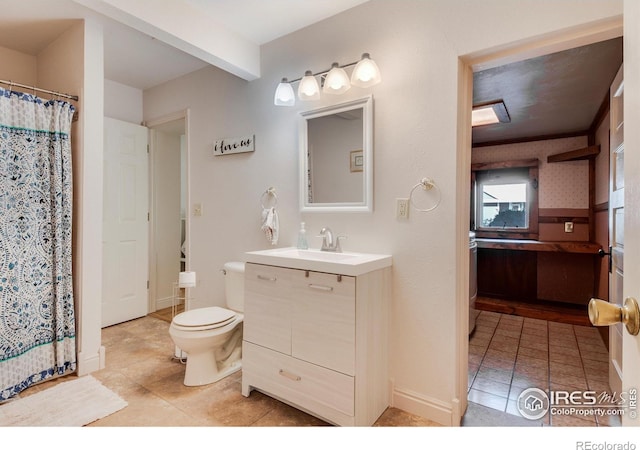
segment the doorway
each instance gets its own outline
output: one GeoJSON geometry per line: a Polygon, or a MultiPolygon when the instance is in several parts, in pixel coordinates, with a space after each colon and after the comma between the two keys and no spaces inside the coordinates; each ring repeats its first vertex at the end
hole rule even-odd
{"type": "MultiPolygon", "coordinates": [[[[150,177],[150,199],[149,220],[150,240],[149,269],[149,313],[172,308],[176,297],[184,297],[175,293],[174,285],[178,280],[179,273],[188,270],[189,253],[188,182],[188,113],[184,111],[147,123],[149,129],[150,177]]],[[[185,306],[175,304],[179,309],[185,306]]]]}
{"type": "MultiPolygon", "coordinates": [[[[460,147],[459,162],[469,162],[467,167],[471,168],[471,149],[472,136],[469,118],[473,95],[473,71],[498,67],[506,63],[510,63],[577,47],[619,37],[622,33],[621,21],[617,23],[612,23],[609,29],[604,32],[600,29],[589,34],[582,29],[580,35],[567,35],[561,43],[556,39],[549,41],[542,39],[533,47],[512,48],[506,52],[498,53],[488,56],[462,58],[466,71],[461,72],[461,101],[459,109],[463,115],[465,110],[468,116],[460,118],[460,123],[466,123],[468,127],[463,139],[467,145],[464,149],[460,147]]],[[[461,369],[467,373],[461,373],[459,379],[467,382],[460,384],[461,398],[473,383],[475,374],[473,370],[476,362],[471,354],[474,349],[472,343],[466,346],[462,342],[459,348],[466,354],[461,355],[461,369]]],[[[506,336],[517,331],[519,340],[524,327],[522,323],[514,324],[513,315],[506,315],[496,312],[493,316],[487,315],[485,325],[489,322],[494,322],[493,334],[497,333],[499,323],[503,321],[503,331],[506,336]]],[[[472,187],[469,178],[470,170],[465,173],[459,171],[459,181],[458,185],[462,192],[462,186],[472,187]],[[468,179],[463,181],[465,174],[468,179]]],[[[459,216],[469,221],[464,225],[460,224],[460,230],[466,229],[471,222],[471,213],[464,214],[463,210],[459,208],[459,216]]],[[[467,326],[461,326],[464,320],[464,305],[460,304],[459,330],[467,330],[467,326]]],[[[512,399],[508,392],[504,394],[505,398],[505,411],[512,399]]],[[[549,322],[544,324],[548,337],[551,331],[549,322]]],[[[469,196],[469,202],[467,211],[471,211],[472,196],[469,196]]],[[[572,329],[572,338],[576,339],[579,333],[572,329]]],[[[467,339],[466,335],[461,331],[460,339],[467,339]]],[[[531,330],[533,325],[543,325],[539,323],[529,323],[531,330]]],[[[562,333],[561,328],[553,333],[562,333]]],[[[462,278],[464,274],[459,273],[458,277],[462,278]]],[[[589,335],[589,340],[595,337],[589,335]]],[[[512,368],[517,363],[514,361],[512,368]]]]}

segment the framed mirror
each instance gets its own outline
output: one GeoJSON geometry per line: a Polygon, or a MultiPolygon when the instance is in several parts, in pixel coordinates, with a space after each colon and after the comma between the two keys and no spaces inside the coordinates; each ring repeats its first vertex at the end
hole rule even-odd
{"type": "Polygon", "coordinates": [[[364,98],[301,113],[299,129],[300,201],[301,212],[334,212],[338,211],[359,212],[371,212],[373,207],[373,150],[372,134],[373,102],[372,95],[364,98]]]}

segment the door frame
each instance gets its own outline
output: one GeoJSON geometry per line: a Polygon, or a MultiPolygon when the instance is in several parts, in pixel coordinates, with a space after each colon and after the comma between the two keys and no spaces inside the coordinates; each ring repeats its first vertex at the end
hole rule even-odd
{"type": "Polygon", "coordinates": [[[468,321],[469,263],[468,236],[470,201],[470,181],[472,138],[471,116],[473,93],[473,70],[483,70],[527,59],[623,36],[623,15],[537,36],[529,39],[460,56],[458,62],[457,142],[456,205],[456,299],[456,377],[452,416],[452,424],[459,425],[467,407],[468,375],[468,321]]]}
{"type": "Polygon", "coordinates": [[[187,188],[186,197],[185,236],[186,249],[185,260],[185,271],[190,270],[190,216],[189,212],[190,198],[191,159],[190,150],[190,111],[189,108],[146,121],[142,124],[149,129],[149,150],[150,156],[149,161],[149,298],[148,312],[154,312],[157,310],[156,305],[156,290],[157,282],[155,272],[156,259],[154,255],[156,251],[155,238],[155,214],[153,200],[156,194],[154,190],[155,183],[154,176],[154,147],[155,141],[151,135],[153,129],[174,121],[180,120],[184,120],[185,136],[185,144],[187,165],[186,172],[186,184],[187,188]]]}

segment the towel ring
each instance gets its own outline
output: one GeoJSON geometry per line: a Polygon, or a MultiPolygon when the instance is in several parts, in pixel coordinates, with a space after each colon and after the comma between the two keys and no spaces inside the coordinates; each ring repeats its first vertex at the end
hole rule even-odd
{"type": "Polygon", "coordinates": [[[424,178],[412,188],[409,195],[409,201],[411,205],[418,211],[423,212],[428,212],[433,210],[440,204],[441,198],[441,192],[439,188],[432,179],[424,178]],[[437,192],[437,200],[435,204],[429,208],[423,209],[416,206],[413,201],[413,193],[418,187],[422,187],[422,189],[426,191],[435,188],[437,192]]]}
{"type": "Polygon", "coordinates": [[[266,205],[265,207],[265,202],[268,203],[269,198],[273,197],[273,203],[272,208],[276,207],[278,201],[277,196],[275,192],[275,188],[271,187],[270,186],[262,195],[260,201],[263,209],[267,209],[266,205]]]}

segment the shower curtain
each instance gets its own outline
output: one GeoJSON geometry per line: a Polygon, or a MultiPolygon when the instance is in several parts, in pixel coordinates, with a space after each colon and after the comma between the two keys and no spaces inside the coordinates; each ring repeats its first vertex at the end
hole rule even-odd
{"type": "Polygon", "coordinates": [[[45,100],[36,96],[0,88],[0,403],[37,382],[74,371],[76,366],[74,302],[72,286],[71,230],[72,220],[72,186],[70,132],[74,107],[69,103],[58,100],[45,100]]]}

